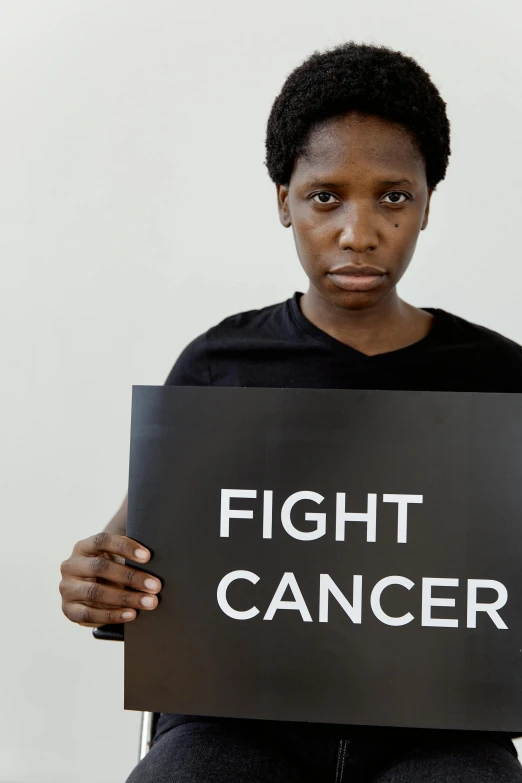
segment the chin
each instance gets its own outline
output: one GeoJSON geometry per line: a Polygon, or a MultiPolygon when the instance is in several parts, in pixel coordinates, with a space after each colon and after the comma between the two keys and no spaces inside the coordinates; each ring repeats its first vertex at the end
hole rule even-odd
{"type": "Polygon", "coordinates": [[[331,293],[326,294],[326,298],[337,307],[341,307],[346,310],[359,311],[372,308],[380,304],[386,297],[383,293],[378,294],[374,291],[364,292],[356,292],[336,291],[335,295],[331,293]]]}

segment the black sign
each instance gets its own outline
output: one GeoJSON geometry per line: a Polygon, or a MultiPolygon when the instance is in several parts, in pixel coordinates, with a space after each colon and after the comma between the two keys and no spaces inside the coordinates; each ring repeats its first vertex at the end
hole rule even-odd
{"type": "Polygon", "coordinates": [[[125,630],[125,708],[214,716],[354,724],[519,731],[522,726],[522,395],[466,393],[138,386],[133,388],[128,535],[152,549],[153,559],[147,569],[163,581],[160,604],[154,612],[143,611],[125,630]]]}

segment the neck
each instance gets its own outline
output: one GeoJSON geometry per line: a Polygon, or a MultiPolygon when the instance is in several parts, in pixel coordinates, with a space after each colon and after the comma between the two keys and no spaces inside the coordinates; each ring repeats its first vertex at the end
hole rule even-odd
{"type": "Polygon", "coordinates": [[[360,310],[351,310],[333,305],[327,300],[311,285],[307,293],[300,298],[300,307],[304,316],[320,329],[341,342],[369,356],[392,351],[411,345],[426,336],[431,327],[433,316],[425,311],[416,308],[400,299],[395,288],[387,298],[373,307],[360,310]]]}

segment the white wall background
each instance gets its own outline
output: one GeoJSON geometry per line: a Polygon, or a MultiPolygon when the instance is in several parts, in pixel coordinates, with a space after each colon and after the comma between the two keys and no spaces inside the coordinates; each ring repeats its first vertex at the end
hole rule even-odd
{"type": "Polygon", "coordinates": [[[89,631],[65,621],[60,609],[59,566],[77,540],[102,529],[124,496],[127,480],[131,385],[161,383],[186,342],[229,314],[277,302],[306,287],[291,236],[278,222],[275,189],[264,168],[264,133],[270,107],[288,73],[312,52],[348,39],[387,44],[417,58],[443,92],[452,125],[452,155],[447,177],[433,197],[429,228],[421,234],[413,263],[400,291],[414,305],[442,307],[522,341],[520,227],[522,159],[520,152],[522,7],[517,1],[439,0],[435,3],[339,0],[263,0],[262,4],[233,0],[192,0],[188,2],[121,0],[1,0],[0,5],[0,216],[2,380],[1,458],[2,462],[0,562],[3,586],[2,642],[0,646],[0,783],[122,783],[136,762],[139,715],[122,710],[123,646],[94,642],[89,631]]]}

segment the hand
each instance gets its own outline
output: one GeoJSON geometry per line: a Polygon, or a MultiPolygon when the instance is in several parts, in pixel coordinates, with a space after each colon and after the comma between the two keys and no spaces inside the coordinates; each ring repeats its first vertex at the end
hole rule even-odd
{"type": "Polygon", "coordinates": [[[74,547],[71,556],[61,564],[62,578],[59,587],[62,598],[62,611],[70,621],[89,627],[129,622],[135,619],[138,609],[153,610],[158,604],[157,596],[162,586],[158,578],[125,564],[125,558],[145,564],[150,558],[150,552],[135,541],[125,536],[103,532],[78,542],[74,547]]]}

